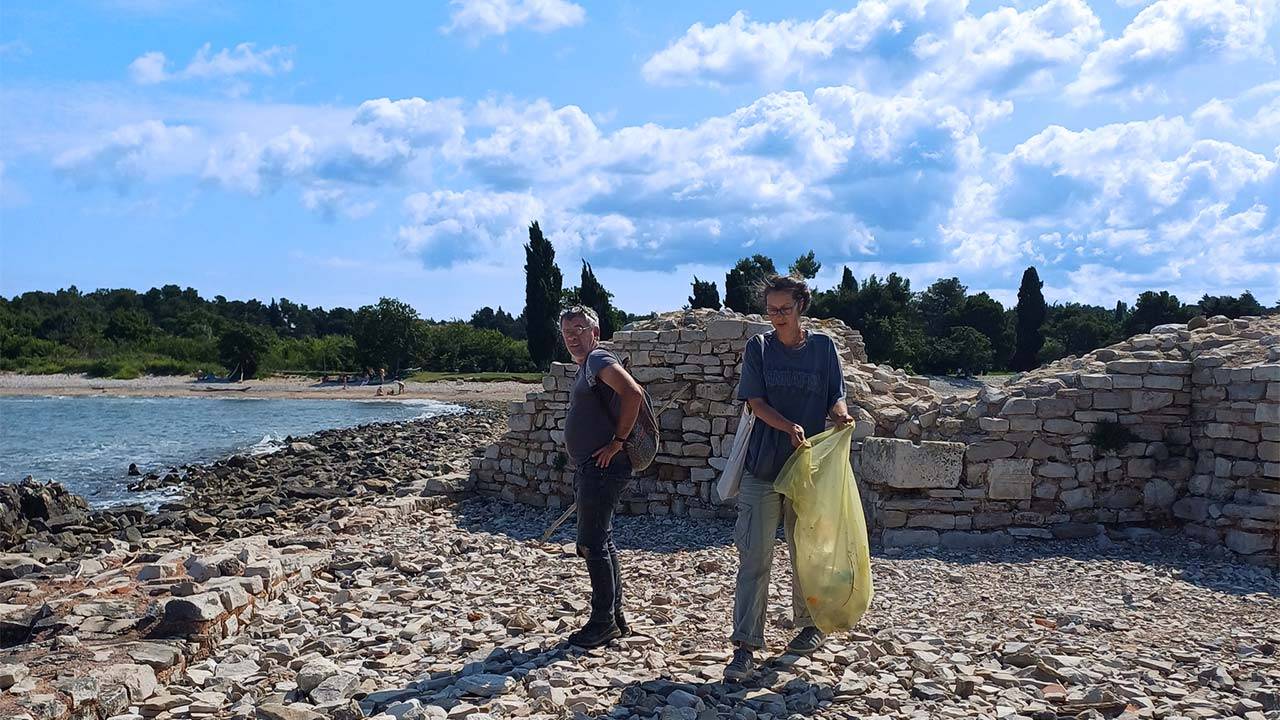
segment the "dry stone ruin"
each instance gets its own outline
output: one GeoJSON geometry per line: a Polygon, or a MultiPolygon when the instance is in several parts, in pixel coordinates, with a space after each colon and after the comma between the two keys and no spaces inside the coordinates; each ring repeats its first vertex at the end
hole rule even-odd
{"type": "MultiPolygon", "coordinates": [[[[932,389],[928,379],[867,362],[860,334],[838,321],[805,319],[806,326],[834,338],[844,367],[850,412],[857,418],[853,463],[874,537],[888,546],[933,545],[956,548],[1005,545],[1021,538],[1088,538],[1108,533],[1132,536],[1175,527],[1207,544],[1224,546],[1253,562],[1275,565],[1280,545],[1280,318],[1213,318],[1163,326],[1079,358],[1071,357],[974,393],[944,394],[932,389]]],[[[732,444],[741,405],[734,400],[741,353],[747,339],[770,328],[761,318],[724,311],[695,310],[671,313],[630,325],[604,345],[620,355],[653,397],[664,434],[656,463],[634,480],[623,500],[624,513],[731,517],[734,505],[719,503],[712,488],[732,444]]],[[[562,430],[576,364],[554,364],[541,389],[510,407],[509,432],[472,463],[472,476],[481,493],[539,506],[566,506],[572,502],[572,472],[563,453],[562,430]]]]}

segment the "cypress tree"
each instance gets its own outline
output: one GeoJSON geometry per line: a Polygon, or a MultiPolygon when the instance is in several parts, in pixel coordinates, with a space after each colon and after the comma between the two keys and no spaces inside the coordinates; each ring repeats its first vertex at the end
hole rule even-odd
{"type": "Polygon", "coordinates": [[[1038,355],[1045,342],[1043,327],[1047,314],[1047,308],[1042,291],[1043,283],[1039,278],[1036,270],[1033,265],[1025,270],[1021,281],[1016,308],[1015,349],[1011,362],[1011,368],[1016,371],[1026,371],[1038,367],[1038,355]]]}
{"type": "Polygon", "coordinates": [[[524,313],[527,329],[527,343],[531,359],[539,371],[548,369],[556,350],[559,332],[558,323],[559,306],[563,281],[561,271],[555,263],[554,247],[543,235],[538,223],[534,220],[529,229],[529,243],[524,245],[526,260],[526,303],[524,313]]]}
{"type": "Polygon", "coordinates": [[[606,290],[595,275],[589,263],[584,258],[582,269],[581,280],[578,290],[578,302],[595,310],[600,322],[601,339],[610,339],[619,326],[619,317],[617,312],[611,305],[612,294],[606,290]]]}
{"type": "Polygon", "coordinates": [[[688,300],[691,308],[708,308],[718,310],[722,307],[717,286],[714,281],[701,281],[694,275],[692,286],[693,293],[688,300]]]}

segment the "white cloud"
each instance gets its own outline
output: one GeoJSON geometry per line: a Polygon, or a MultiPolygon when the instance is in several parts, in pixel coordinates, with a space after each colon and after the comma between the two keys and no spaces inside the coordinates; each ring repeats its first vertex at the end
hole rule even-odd
{"type": "Polygon", "coordinates": [[[725,23],[708,27],[699,23],[644,64],[644,76],[650,83],[726,85],[748,83],[775,85],[794,80],[809,81],[836,80],[859,87],[898,90],[915,80],[914,94],[963,98],[973,90],[1006,94],[1025,86],[1046,86],[1057,69],[1076,66],[1103,36],[1100,22],[1084,0],[1050,0],[1030,11],[1004,7],[980,16],[968,15],[963,0],[861,0],[849,12],[827,13],[813,21],[753,22],[741,11],[725,23]]]}
{"type": "Polygon", "coordinates": [[[167,60],[163,52],[152,51],[140,56],[130,63],[129,70],[131,77],[135,83],[146,85],[161,83],[170,78],[166,70],[167,60]]]}
{"type": "Polygon", "coordinates": [[[1069,87],[1069,93],[1079,98],[1134,89],[1141,90],[1152,80],[1190,65],[1215,60],[1234,61],[1251,58],[1273,63],[1274,57],[1267,41],[1267,33],[1276,16],[1277,0],[1159,0],[1141,11],[1125,29],[1120,37],[1105,41],[1085,59],[1077,79],[1069,87]]]}
{"type": "Polygon", "coordinates": [[[512,260],[512,254],[527,238],[527,228],[532,221],[544,219],[546,205],[529,193],[495,193],[468,190],[464,191],[439,190],[412,194],[403,202],[409,224],[400,227],[399,234],[402,249],[421,257],[428,266],[446,266],[475,259],[492,260],[500,264],[512,260]]]}
{"type": "Polygon", "coordinates": [[[1097,301],[1110,297],[1131,298],[1142,290],[1167,288],[1194,297],[1213,291],[1236,292],[1254,282],[1255,289],[1280,287],[1280,155],[1268,157],[1226,142],[1198,137],[1195,125],[1182,116],[1108,125],[1076,133],[1053,125],[992,162],[982,176],[966,179],[940,235],[957,262],[974,269],[1031,262],[1067,280],[1058,299],[1097,301]],[[1127,270],[1100,271],[1107,267],[1127,270]]]}
{"type": "Polygon", "coordinates": [[[273,76],[290,72],[293,66],[293,48],[273,46],[260,51],[255,50],[253,43],[241,43],[232,48],[224,48],[214,53],[211,44],[206,43],[197,52],[185,68],[174,73],[168,70],[169,61],[162,51],[150,51],[132,61],[129,66],[131,78],[138,84],[155,84],[177,80],[233,78],[243,75],[256,75],[273,76]]]}
{"type": "Polygon", "coordinates": [[[377,208],[377,202],[369,200],[362,201],[353,199],[350,192],[343,188],[320,184],[305,190],[301,197],[303,206],[331,223],[340,215],[350,219],[360,219],[372,213],[377,208]]]}
{"type": "Polygon", "coordinates": [[[854,8],[843,13],[828,12],[816,20],[764,23],[749,20],[745,12],[738,12],[727,22],[708,27],[697,22],[669,46],[648,59],[643,68],[645,79],[654,84],[700,84],[724,85],[754,82],[773,84],[795,77],[827,76],[829,72],[847,72],[857,60],[877,59],[912,62],[911,47],[921,36],[944,31],[964,14],[965,0],[860,0],[854,8]]]}
{"type": "Polygon", "coordinates": [[[210,148],[204,166],[203,177],[224,186],[241,190],[253,194],[276,189],[287,179],[304,177],[316,164],[316,141],[296,126],[283,133],[260,143],[245,132],[239,133],[228,141],[210,148]]]}
{"type": "Polygon", "coordinates": [[[109,133],[98,141],[63,152],[54,160],[54,167],[58,174],[83,189],[104,185],[109,185],[122,192],[149,175],[174,174],[191,170],[197,162],[192,149],[197,134],[193,128],[183,125],[168,125],[163,122],[154,120],[123,126],[109,133]]]}
{"type": "Polygon", "coordinates": [[[581,5],[565,0],[451,0],[452,11],[449,24],[441,29],[447,33],[460,33],[475,39],[490,35],[503,35],[517,28],[524,26],[536,32],[545,33],[568,27],[580,25],[585,21],[585,10],[581,5]]]}

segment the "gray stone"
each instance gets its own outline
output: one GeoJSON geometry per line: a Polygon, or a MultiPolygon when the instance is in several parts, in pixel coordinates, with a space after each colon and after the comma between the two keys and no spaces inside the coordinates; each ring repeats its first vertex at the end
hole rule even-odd
{"type": "Polygon", "coordinates": [[[861,479],[868,483],[897,488],[954,488],[958,486],[962,472],[966,446],[962,443],[936,442],[923,442],[917,445],[907,440],[873,437],[864,439],[860,459],[861,479]]]}
{"type": "Polygon", "coordinates": [[[1202,522],[1208,518],[1210,501],[1203,497],[1184,497],[1173,504],[1172,509],[1175,516],[1182,519],[1197,522],[1202,522]]]}
{"type": "Polygon", "coordinates": [[[1093,507],[1094,501],[1092,488],[1085,487],[1060,492],[1059,499],[1066,511],[1073,511],[1093,507]]]}
{"type": "Polygon", "coordinates": [[[289,706],[273,703],[258,705],[254,710],[256,720],[325,720],[325,716],[319,712],[298,706],[289,706]]]}
{"type": "Polygon", "coordinates": [[[164,606],[164,615],[166,622],[186,623],[212,621],[222,616],[226,611],[219,593],[215,592],[206,592],[184,597],[171,598],[164,606]]]}
{"type": "Polygon", "coordinates": [[[1016,446],[1009,442],[1000,440],[977,443],[967,447],[965,458],[968,462],[981,462],[987,460],[1012,457],[1016,450],[1016,446]]]}
{"type": "Polygon", "coordinates": [[[1267,534],[1253,533],[1233,529],[1227,531],[1225,538],[1225,544],[1234,551],[1241,554],[1253,554],[1274,549],[1276,544],[1276,533],[1267,534]]]}
{"type": "Polygon", "coordinates": [[[309,696],[315,704],[322,707],[340,703],[351,697],[360,688],[360,680],[356,675],[345,672],[339,672],[321,681],[319,685],[310,691],[309,696]]]}
{"type": "Polygon", "coordinates": [[[0,664],[0,690],[7,690],[29,676],[29,670],[26,665],[18,663],[9,663],[5,664],[0,664]]]}
{"type": "Polygon", "coordinates": [[[458,688],[463,694],[485,697],[491,697],[502,694],[515,685],[516,681],[509,676],[492,674],[477,674],[462,677],[457,683],[458,688]]]}
{"type": "Polygon", "coordinates": [[[130,703],[139,703],[153,696],[157,688],[157,678],[152,667],[144,664],[115,665],[105,669],[95,670],[93,674],[102,687],[111,684],[119,684],[124,686],[128,691],[130,703]]]}
{"type": "Polygon", "coordinates": [[[886,529],[883,533],[883,544],[888,547],[931,546],[936,546],[939,542],[939,534],[936,530],[913,529],[886,529]]]}
{"type": "Polygon", "coordinates": [[[295,681],[302,692],[309,693],[327,679],[337,674],[339,670],[335,663],[322,658],[309,661],[298,670],[295,681]]]}
{"type": "Polygon", "coordinates": [[[1032,475],[1032,465],[1034,461],[1030,459],[998,459],[991,462],[987,473],[988,495],[991,499],[1028,499],[1032,497],[1034,479],[1032,475]]]}

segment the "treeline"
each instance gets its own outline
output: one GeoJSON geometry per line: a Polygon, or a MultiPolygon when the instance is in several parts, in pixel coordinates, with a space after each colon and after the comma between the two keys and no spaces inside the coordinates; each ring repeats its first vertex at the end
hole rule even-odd
{"type": "Polygon", "coordinates": [[[249,377],[268,372],[361,373],[387,370],[393,377],[410,368],[452,372],[525,372],[533,370],[526,344],[495,327],[481,329],[465,322],[423,319],[406,303],[386,298],[355,310],[312,308],[283,298],[268,302],[202,298],[196,290],[169,285],[142,293],[131,290],[99,290],[84,294],[74,287],[54,292],[29,292],[10,299],[0,298],[0,370],[40,373],[69,372],[123,378],[149,374],[228,374],[249,377]]]}
{"type": "MultiPolygon", "coordinates": [[[[194,289],[168,285],[141,293],[131,290],[29,292],[10,299],[0,297],[0,370],[40,373],[67,372],[127,378],[147,374],[207,373],[252,376],[270,372],[360,373],[385,370],[394,378],[412,369],[449,372],[530,372],[546,369],[551,361],[569,359],[559,339],[558,314],[567,305],[580,304],[596,309],[603,339],[640,316],[621,311],[586,260],[582,260],[578,285],[566,287],[551,244],[534,221],[525,250],[525,306],[517,316],[501,308],[481,307],[466,321],[425,319],[406,303],[390,298],[357,309],[308,307],[282,298],[268,302],[202,298],[194,289]]],[[[1068,355],[1079,355],[1164,323],[1184,322],[1196,315],[1237,317],[1279,311],[1263,307],[1248,290],[1238,296],[1206,296],[1189,305],[1167,291],[1142,292],[1131,307],[1122,301],[1110,308],[1076,303],[1047,305],[1035,267],[1025,271],[1015,307],[1007,308],[985,292],[970,293],[958,278],[941,278],[918,293],[897,273],[858,280],[846,266],[836,286],[815,291],[810,316],[839,319],[862,333],[870,360],[918,372],[974,374],[992,371],[1025,370],[1068,355]]],[[[759,285],[778,270],[771,258],[759,254],[740,259],[725,275],[723,305],[743,313],[763,313],[759,285]]],[[[686,307],[719,309],[723,304],[717,283],[694,277],[686,307]]],[[[823,266],[812,251],[795,259],[785,271],[813,280],[823,266]]]]}
{"type": "MultiPolygon", "coordinates": [[[[839,319],[862,333],[870,360],[918,372],[937,374],[975,374],[992,371],[1022,371],[1071,355],[1080,355],[1166,323],[1185,322],[1197,315],[1238,317],[1280,311],[1280,304],[1268,310],[1248,290],[1238,296],[1203,296],[1198,303],[1187,304],[1167,291],[1145,291],[1136,298],[1132,307],[1120,300],[1111,308],[1076,303],[1046,304],[1043,295],[1043,284],[1033,266],[1024,272],[1015,308],[1007,308],[985,292],[970,294],[957,277],[939,279],[920,292],[913,291],[909,280],[891,272],[885,279],[873,274],[860,282],[846,266],[837,286],[815,292],[810,316],[839,319]]],[[[768,276],[778,271],[772,259],[759,254],[739,260],[726,276],[723,305],[742,313],[764,312],[757,287],[768,276]]],[[[721,299],[716,283],[693,278],[689,307],[721,308],[721,299]]],[[[822,267],[812,251],[789,264],[787,272],[813,280],[822,267]]]]}

